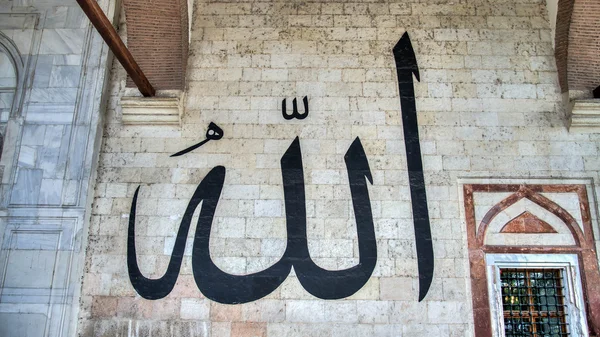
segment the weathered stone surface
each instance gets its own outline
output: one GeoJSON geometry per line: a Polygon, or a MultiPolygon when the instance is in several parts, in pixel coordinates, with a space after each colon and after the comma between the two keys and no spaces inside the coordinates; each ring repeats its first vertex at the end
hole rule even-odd
{"type": "MultiPolygon", "coordinates": [[[[123,335],[139,326],[140,335],[171,329],[165,336],[177,335],[183,327],[202,336],[472,336],[472,302],[461,179],[467,177],[597,177],[598,136],[568,132],[554,64],[550,28],[543,3],[468,1],[453,4],[433,0],[407,3],[377,2],[221,2],[197,1],[193,15],[187,89],[179,126],[127,125],[120,103],[126,74],[115,66],[93,205],[86,275],[83,295],[115,297],[125,313],[115,318],[85,318],[91,335],[123,335]],[[279,288],[262,300],[241,305],[222,305],[204,298],[195,285],[192,273],[192,239],[190,234],[178,283],[170,295],[151,304],[140,305],[128,280],[124,249],[131,199],[140,183],[135,232],[142,274],[159,278],[166,269],[182,215],[198,183],[215,165],[225,166],[227,171],[211,234],[210,253],[217,266],[228,273],[245,274],[263,270],[280,259],[286,248],[285,214],[280,158],[297,135],[300,139],[303,156],[309,250],[316,263],[329,270],[353,267],[359,260],[356,226],[344,156],[352,141],[359,136],[367,154],[374,182],[369,188],[379,255],[373,276],[359,292],[343,300],[325,301],[308,294],[293,273],[279,288]],[[400,104],[392,48],[406,30],[410,35],[420,68],[420,82],[415,82],[416,105],[435,256],[434,282],[425,300],[418,303],[418,269],[400,104]],[[308,95],[310,114],[306,119],[286,121],[281,117],[281,101],[286,98],[289,111],[293,97],[300,100],[308,95]],[[219,124],[225,136],[179,158],[168,156],[203,140],[209,122],[219,124]],[[86,283],[101,284],[91,291],[86,283]],[[133,319],[127,324],[120,317],[133,319]]],[[[478,217],[482,211],[485,201],[475,210],[478,217]]]]}

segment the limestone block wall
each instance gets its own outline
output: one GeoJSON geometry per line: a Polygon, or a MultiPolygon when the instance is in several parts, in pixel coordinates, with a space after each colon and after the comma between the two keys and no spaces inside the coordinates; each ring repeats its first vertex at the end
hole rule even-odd
{"type": "Polygon", "coordinates": [[[462,178],[510,178],[517,184],[535,176],[562,181],[571,178],[598,178],[598,135],[568,133],[561,102],[550,29],[544,1],[355,1],[272,1],[218,2],[198,0],[193,13],[186,99],[181,126],[125,126],[121,123],[119,102],[126,75],[118,66],[114,70],[94,200],[83,287],[81,335],[87,336],[474,336],[466,226],[461,199],[462,178]],[[322,300],[304,290],[294,272],[267,297],[246,304],[226,305],[205,298],[196,285],[192,269],[193,221],[177,283],[170,294],[159,300],[147,300],[138,295],[130,282],[127,264],[127,240],[131,202],[139,185],[135,224],[137,259],[143,276],[159,279],[166,271],[182,217],[197,186],[215,166],[225,166],[226,174],[210,237],[210,255],[221,271],[240,275],[262,271],[279,260],[286,248],[286,215],[280,159],[297,136],[302,150],[306,196],[308,248],[314,262],[331,270],[353,267],[359,262],[357,231],[344,155],[358,136],[367,156],[374,183],[368,187],[377,241],[377,265],[369,281],[356,294],[341,300],[322,300]],[[415,81],[416,105],[435,260],[434,280],[426,297],[419,303],[417,260],[398,86],[392,48],[406,31],[410,34],[420,72],[420,82],[415,81]],[[282,100],[298,99],[300,113],[303,97],[307,95],[310,115],[304,120],[282,118],[282,100]],[[224,135],[181,157],[170,156],[204,139],[210,121],[222,128],[224,135]]]}

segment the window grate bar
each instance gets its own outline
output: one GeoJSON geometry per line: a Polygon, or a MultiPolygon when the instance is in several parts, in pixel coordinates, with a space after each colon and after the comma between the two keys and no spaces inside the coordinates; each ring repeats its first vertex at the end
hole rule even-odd
{"type": "Polygon", "coordinates": [[[566,320],[567,312],[564,297],[562,273],[561,269],[520,269],[500,269],[501,278],[505,328],[505,336],[510,337],[524,336],[541,337],[551,337],[570,336],[566,320]]]}

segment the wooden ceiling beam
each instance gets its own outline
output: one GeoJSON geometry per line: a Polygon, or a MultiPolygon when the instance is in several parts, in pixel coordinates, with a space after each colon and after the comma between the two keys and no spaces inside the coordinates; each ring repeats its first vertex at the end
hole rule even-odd
{"type": "Polygon", "coordinates": [[[155,96],[155,90],[148,80],[117,32],[100,7],[95,0],[77,0],[77,2],[95,27],[116,57],[125,69],[144,97],[149,97],[155,96]]]}

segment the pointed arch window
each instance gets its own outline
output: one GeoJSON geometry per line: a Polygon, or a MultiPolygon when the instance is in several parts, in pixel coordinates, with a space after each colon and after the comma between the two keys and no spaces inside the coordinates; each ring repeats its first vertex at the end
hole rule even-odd
{"type": "Polygon", "coordinates": [[[597,286],[600,282],[600,275],[596,252],[592,213],[586,184],[524,185],[496,184],[464,184],[463,188],[465,207],[475,328],[475,337],[497,336],[501,337],[522,336],[542,337],[549,336],[564,336],[577,337],[600,336],[600,292],[597,286]]]}

